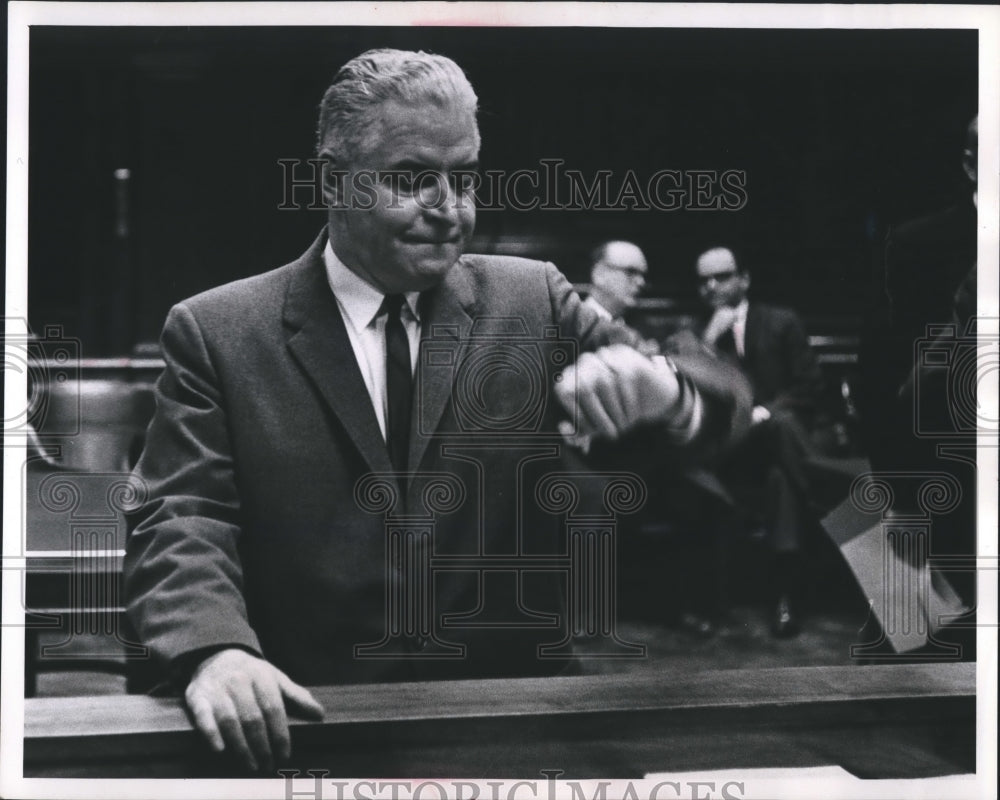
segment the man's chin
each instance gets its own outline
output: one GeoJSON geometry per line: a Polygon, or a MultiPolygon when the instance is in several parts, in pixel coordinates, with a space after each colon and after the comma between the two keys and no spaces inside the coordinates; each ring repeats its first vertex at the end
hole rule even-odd
{"type": "Polygon", "coordinates": [[[415,281],[421,284],[418,290],[422,291],[440,283],[446,276],[461,256],[461,250],[455,250],[453,253],[432,258],[424,258],[414,263],[410,271],[415,281]]]}

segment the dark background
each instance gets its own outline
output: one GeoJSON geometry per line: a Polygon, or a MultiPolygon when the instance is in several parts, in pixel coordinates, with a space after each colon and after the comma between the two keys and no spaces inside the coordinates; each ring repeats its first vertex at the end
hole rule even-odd
{"type": "Polygon", "coordinates": [[[812,334],[858,332],[872,262],[889,225],[947,206],[966,191],[960,165],[966,125],[977,109],[977,31],[792,31],[551,28],[35,28],[31,30],[29,293],[31,327],[61,323],[67,335],[81,337],[84,356],[125,355],[139,342],[156,340],[169,305],[203,289],[280,265],[302,254],[325,220],[322,211],[282,211],[282,159],[312,157],[317,103],[340,64],[371,46],[425,49],[451,56],[465,69],[480,97],[483,169],[537,169],[541,158],[558,158],[589,176],[601,169],[647,177],[659,169],[745,169],[748,203],[740,211],[481,211],[473,250],[552,257],[573,281],[586,281],[586,251],[604,238],[630,238],[645,248],[651,264],[651,296],[693,299],[692,262],[701,247],[720,241],[739,244],[754,272],[755,295],[799,308],[812,334]],[[130,170],[127,197],[116,195],[115,169],[130,170]]]}

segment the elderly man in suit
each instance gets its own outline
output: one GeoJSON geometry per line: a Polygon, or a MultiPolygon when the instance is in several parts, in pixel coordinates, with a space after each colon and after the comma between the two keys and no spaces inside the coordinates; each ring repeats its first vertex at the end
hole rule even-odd
{"type": "Polygon", "coordinates": [[[726,435],[733,419],[723,404],[703,396],[669,360],[643,356],[626,327],[604,323],[583,304],[554,266],[522,259],[462,255],[476,220],[472,180],[480,147],[476,95],[459,67],[447,57],[380,49],[363,54],[340,69],[321,102],[317,150],[328,166],[323,178],[328,224],[302,258],[277,270],[226,285],[180,303],[169,314],[161,339],[166,368],[157,386],[157,408],[136,473],[147,486],[148,500],[131,518],[125,570],[128,616],[164,671],[182,686],[195,723],[216,750],[231,750],[252,770],[289,756],[287,710],[316,715],[322,711],[304,685],[414,679],[555,674],[572,662],[570,648],[543,648],[569,638],[560,570],[516,574],[510,559],[567,552],[559,516],[539,498],[541,479],[565,468],[562,431],[614,441],[635,432],[683,454],[726,435]],[[402,585],[416,590],[416,604],[389,626],[387,605],[398,601],[402,585]],[[431,556],[467,564],[427,577],[431,556]],[[397,539],[386,538],[392,519],[400,525],[397,539]]]}
{"type": "Polygon", "coordinates": [[[791,636],[798,632],[800,624],[797,607],[802,568],[800,561],[803,532],[816,521],[808,517],[809,495],[803,467],[806,452],[803,423],[816,402],[822,380],[817,362],[809,344],[802,322],[793,310],[749,301],[750,274],[738,264],[732,249],[717,246],[702,253],[696,261],[699,293],[710,314],[701,334],[702,342],[727,361],[738,366],[749,380],[753,393],[752,424],[748,434],[723,458],[719,473],[729,485],[751,490],[751,496],[760,501],[773,560],[774,601],[771,625],[776,636],[791,636]]]}
{"type": "Polygon", "coordinates": [[[627,311],[635,306],[639,296],[646,285],[648,266],[644,253],[636,244],[626,241],[617,240],[603,243],[594,249],[590,256],[591,267],[590,271],[591,285],[590,292],[584,302],[601,317],[609,320],[622,318],[627,311]]]}

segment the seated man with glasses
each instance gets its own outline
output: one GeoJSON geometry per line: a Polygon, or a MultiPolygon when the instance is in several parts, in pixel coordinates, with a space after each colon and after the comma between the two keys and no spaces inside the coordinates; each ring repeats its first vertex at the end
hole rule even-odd
{"type": "Polygon", "coordinates": [[[626,241],[609,241],[600,245],[591,252],[590,261],[591,290],[584,303],[605,320],[621,320],[628,310],[635,307],[639,296],[646,285],[648,266],[644,253],[637,245],[626,241]]]}
{"type": "Polygon", "coordinates": [[[709,316],[699,334],[703,345],[716,353],[717,357],[739,367],[750,382],[753,392],[752,424],[747,435],[720,459],[718,472],[726,487],[740,499],[745,497],[763,516],[774,572],[767,584],[773,587],[772,631],[778,636],[793,636],[799,631],[797,608],[802,577],[801,556],[802,537],[806,526],[816,523],[808,516],[809,496],[802,463],[808,449],[802,426],[819,398],[822,377],[799,315],[791,310],[749,300],[750,274],[728,247],[714,247],[703,252],[696,261],[699,294],[709,316]]]}

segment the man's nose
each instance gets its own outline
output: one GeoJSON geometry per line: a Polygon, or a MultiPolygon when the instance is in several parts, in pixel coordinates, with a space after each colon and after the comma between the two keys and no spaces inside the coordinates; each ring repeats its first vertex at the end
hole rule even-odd
{"type": "Polygon", "coordinates": [[[440,221],[457,222],[460,209],[459,202],[469,203],[468,199],[460,196],[451,182],[439,175],[436,180],[432,182],[421,191],[419,196],[422,209],[430,216],[440,221]]]}

